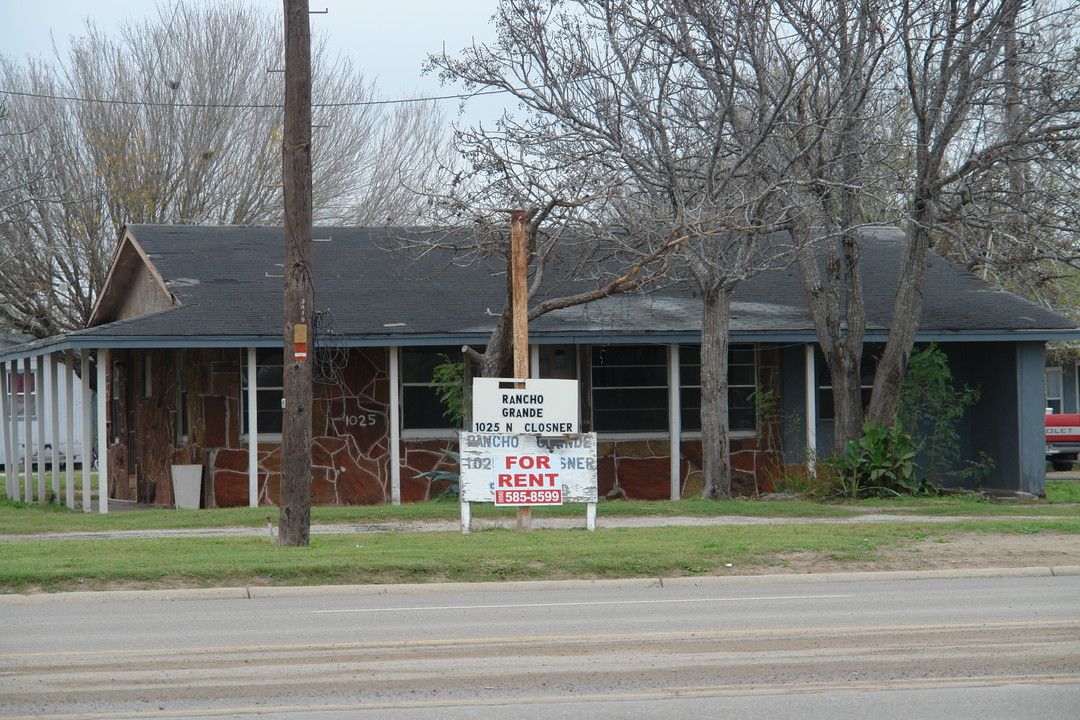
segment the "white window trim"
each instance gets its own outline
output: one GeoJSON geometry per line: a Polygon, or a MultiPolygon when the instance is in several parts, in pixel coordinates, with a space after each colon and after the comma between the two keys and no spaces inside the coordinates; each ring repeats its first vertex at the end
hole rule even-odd
{"type": "Polygon", "coordinates": [[[1065,397],[1064,378],[1065,374],[1062,367],[1049,366],[1044,368],[1044,406],[1048,408],[1052,400],[1056,400],[1061,408],[1060,413],[1065,411],[1065,397]],[[1060,395],[1056,396],[1051,396],[1048,394],[1049,388],[1048,378],[1052,375],[1057,375],[1059,379],[1056,383],[1059,389],[1060,395]]]}
{"type": "MultiPolygon", "coordinates": [[[[239,441],[244,444],[249,442],[250,434],[247,430],[248,426],[251,421],[248,415],[250,411],[252,392],[253,388],[255,400],[254,404],[257,410],[258,391],[264,387],[257,384],[257,380],[252,383],[254,388],[245,386],[251,376],[249,374],[248,359],[241,363],[240,402],[241,406],[240,419],[245,431],[239,433],[239,441]],[[249,400],[245,403],[245,390],[249,400]]],[[[273,443],[281,443],[284,435],[280,432],[270,433],[265,433],[258,430],[257,412],[255,421],[256,429],[256,442],[273,443]]],[[[282,394],[282,403],[284,403],[284,387],[280,387],[282,394]]],[[[283,352],[283,368],[284,366],[284,350],[283,352]]],[[[256,377],[258,365],[256,361],[256,373],[256,377]]],[[[279,389],[275,386],[269,389],[279,389]]],[[[255,348],[256,351],[263,348],[255,348]]]]}

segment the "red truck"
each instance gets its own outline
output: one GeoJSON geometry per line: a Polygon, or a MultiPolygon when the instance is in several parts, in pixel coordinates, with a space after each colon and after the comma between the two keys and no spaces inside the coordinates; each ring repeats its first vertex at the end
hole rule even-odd
{"type": "Polygon", "coordinates": [[[1046,460],[1051,463],[1054,470],[1061,471],[1071,470],[1074,462],[1080,461],[1080,414],[1046,414],[1045,419],[1046,447],[1046,460]]]}

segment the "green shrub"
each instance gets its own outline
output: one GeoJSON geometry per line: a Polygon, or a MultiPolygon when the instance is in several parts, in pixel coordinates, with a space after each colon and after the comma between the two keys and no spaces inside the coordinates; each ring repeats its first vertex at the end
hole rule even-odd
{"type": "Polygon", "coordinates": [[[816,499],[831,497],[837,494],[840,476],[834,465],[828,462],[802,463],[785,464],[776,469],[773,484],[777,492],[783,492],[792,493],[816,499]]]}
{"type": "Polygon", "coordinates": [[[932,342],[928,347],[912,351],[901,391],[897,415],[899,427],[919,445],[923,459],[927,462],[926,475],[934,483],[951,477],[966,484],[978,485],[994,467],[993,459],[981,452],[977,459],[962,463],[959,425],[967,409],[980,401],[979,389],[966,385],[957,387],[948,364],[947,355],[932,342]]]}
{"type": "Polygon", "coordinates": [[[930,491],[933,487],[925,479],[922,469],[915,460],[921,447],[896,424],[892,426],[877,426],[868,421],[863,425],[861,438],[848,441],[841,457],[830,458],[829,462],[839,475],[838,495],[851,498],[874,493],[911,494],[930,491]]]}
{"type": "Polygon", "coordinates": [[[438,398],[444,407],[444,416],[453,422],[456,426],[460,426],[466,414],[466,410],[471,401],[466,380],[466,370],[464,362],[455,362],[445,355],[440,355],[445,362],[435,366],[429,386],[434,389],[438,398]]]}

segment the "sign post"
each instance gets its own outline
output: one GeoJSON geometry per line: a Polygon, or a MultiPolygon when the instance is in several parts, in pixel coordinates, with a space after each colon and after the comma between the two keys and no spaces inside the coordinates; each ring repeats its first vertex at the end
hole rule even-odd
{"type": "Polygon", "coordinates": [[[460,436],[460,491],[462,514],[462,533],[468,533],[471,519],[470,502],[490,502],[498,506],[532,507],[564,504],[568,502],[588,503],[586,525],[590,531],[595,529],[595,511],[598,493],[596,439],[595,433],[550,437],[534,435],[476,432],[462,432],[460,436]]]}
{"type": "Polygon", "coordinates": [[[497,505],[517,507],[517,529],[531,529],[531,507],[576,502],[587,502],[587,528],[594,531],[597,495],[596,434],[578,435],[578,384],[576,380],[528,379],[527,212],[511,211],[511,292],[514,379],[476,378],[473,384],[473,432],[462,431],[459,436],[461,532],[470,532],[472,502],[492,502],[497,505]]]}
{"type": "Polygon", "coordinates": [[[587,503],[587,528],[594,531],[597,496],[597,458],[595,433],[579,434],[579,397],[577,380],[473,378],[473,432],[461,431],[459,438],[460,486],[462,533],[468,533],[471,521],[470,502],[489,502],[499,506],[518,507],[519,528],[523,509],[530,512],[533,506],[559,505],[569,502],[587,503]]]}
{"type": "MultiPolygon", "coordinates": [[[[524,378],[529,376],[528,359],[528,347],[527,236],[527,213],[521,210],[511,211],[511,286],[513,369],[516,377],[524,378]]],[[[517,511],[517,529],[527,530],[531,528],[531,507],[519,507],[517,511]]]]}

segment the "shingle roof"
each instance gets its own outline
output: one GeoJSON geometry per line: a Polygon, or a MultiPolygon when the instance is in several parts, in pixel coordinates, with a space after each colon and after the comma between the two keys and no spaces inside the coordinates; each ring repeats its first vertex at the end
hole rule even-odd
{"type": "MultiPolygon", "coordinates": [[[[505,277],[497,268],[479,265],[453,266],[448,255],[432,254],[412,265],[384,248],[390,233],[401,235],[419,231],[360,228],[316,228],[315,236],[331,240],[314,244],[315,307],[332,315],[334,332],[342,344],[403,344],[479,342],[490,332],[505,295],[505,277]]],[[[177,307],[80,331],[78,335],[110,342],[127,340],[153,345],[163,341],[209,344],[278,343],[282,334],[283,232],[279,227],[132,226],[128,228],[180,303],[177,307]]],[[[1074,323],[1023,299],[994,287],[931,252],[919,337],[970,338],[1007,334],[1062,337],[1077,329],[1074,323]]],[[[530,324],[530,337],[538,343],[587,336],[594,339],[693,337],[700,332],[701,301],[688,286],[671,286],[646,295],[624,295],[550,313],[530,324]]],[[[814,333],[797,267],[761,274],[737,288],[732,308],[731,333],[733,340],[773,339],[810,340],[814,333]]],[[[887,333],[903,235],[899,230],[881,229],[867,233],[862,256],[868,339],[887,333]]]]}

